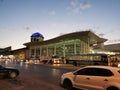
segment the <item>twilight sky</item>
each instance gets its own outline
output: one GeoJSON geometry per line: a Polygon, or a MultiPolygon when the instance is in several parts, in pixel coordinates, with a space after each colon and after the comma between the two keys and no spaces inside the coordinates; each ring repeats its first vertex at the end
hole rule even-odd
{"type": "Polygon", "coordinates": [[[35,32],[40,32],[45,38],[45,40],[51,39],[55,37],[59,36],[63,34],[79,31],[84,31],[90,29],[95,33],[101,37],[108,39],[109,40],[105,43],[107,44],[114,43],[120,43],[120,0],[0,0],[0,48],[9,47],[7,46],[12,46],[12,50],[17,49],[24,47],[23,44],[30,41],[30,36],[35,32]]]}

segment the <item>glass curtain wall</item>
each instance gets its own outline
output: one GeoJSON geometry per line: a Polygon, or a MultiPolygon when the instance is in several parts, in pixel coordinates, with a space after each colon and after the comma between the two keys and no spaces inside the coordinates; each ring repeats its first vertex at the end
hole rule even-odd
{"type": "Polygon", "coordinates": [[[47,47],[42,47],[42,51],[41,49],[42,53],[41,51],[41,56],[46,56],[47,54],[47,47]]]}
{"type": "Polygon", "coordinates": [[[39,58],[40,56],[40,48],[36,48],[36,58],[39,58]]]}
{"type": "MultiPolygon", "coordinates": [[[[42,53],[41,51],[41,56],[47,56],[47,54],[51,56],[51,55],[55,55],[56,54],[58,56],[63,57],[64,55],[64,54],[68,56],[69,55],[80,54],[81,52],[81,44],[80,39],[76,39],[74,40],[70,40],[62,41],[57,43],[44,46],[41,48],[42,50],[41,49],[42,53]]],[[[38,48],[36,53],[38,54],[36,55],[40,55],[39,51],[40,51],[40,48],[38,48]]]]}
{"type": "Polygon", "coordinates": [[[43,46],[39,47],[38,47],[35,49],[31,49],[31,57],[34,57],[39,58],[41,56],[46,56],[50,55],[48,56],[56,55],[60,57],[69,56],[69,55],[82,54],[81,43],[82,43],[80,39],[74,39],[70,40],[63,41],[56,43],[43,46]]]}
{"type": "Polygon", "coordinates": [[[50,55],[50,56],[54,55],[54,47],[56,46],[52,45],[49,45],[48,48],[48,55],[50,55]]]}
{"type": "Polygon", "coordinates": [[[63,42],[60,42],[56,44],[56,55],[60,57],[64,56],[63,55],[64,46],[63,48],[63,42]]]}
{"type": "Polygon", "coordinates": [[[73,55],[74,53],[74,40],[67,40],[69,41],[65,41],[65,55],[73,55]]]}
{"type": "Polygon", "coordinates": [[[33,49],[31,49],[31,58],[34,58],[35,54],[35,50],[33,49]]]}
{"type": "Polygon", "coordinates": [[[82,54],[81,51],[81,43],[80,39],[76,39],[75,42],[76,40],[76,54],[82,54]]]}

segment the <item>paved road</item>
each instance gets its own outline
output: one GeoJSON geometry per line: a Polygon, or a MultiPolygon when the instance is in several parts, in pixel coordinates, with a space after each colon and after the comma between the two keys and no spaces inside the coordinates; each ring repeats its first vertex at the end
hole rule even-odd
{"type": "Polygon", "coordinates": [[[38,90],[36,89],[41,90],[39,89],[44,90],[65,90],[59,85],[60,83],[60,78],[62,74],[70,71],[74,71],[71,69],[58,68],[45,65],[41,65],[27,64],[19,63],[21,64],[13,64],[7,63],[9,64],[2,64],[7,67],[12,67],[16,68],[20,70],[20,75],[17,80],[11,81],[9,82],[20,86],[16,87],[17,89],[18,90],[22,90],[24,87],[24,90],[38,90]],[[42,89],[40,88],[45,88],[48,87],[50,88],[48,89],[42,89]],[[52,89],[50,89],[51,86],[52,89]],[[28,88],[30,89],[27,89],[28,88]],[[56,88],[58,89],[55,89],[56,88]]]}
{"type": "Polygon", "coordinates": [[[25,74],[29,75],[33,76],[32,75],[36,77],[33,77],[33,78],[44,81],[45,82],[51,83],[55,85],[59,85],[60,81],[60,78],[63,73],[68,72],[73,70],[63,69],[61,69],[52,67],[48,67],[41,65],[43,66],[39,65],[24,65],[24,67],[23,65],[21,69],[20,67],[17,69],[20,69],[20,71],[25,73],[25,74]]]}

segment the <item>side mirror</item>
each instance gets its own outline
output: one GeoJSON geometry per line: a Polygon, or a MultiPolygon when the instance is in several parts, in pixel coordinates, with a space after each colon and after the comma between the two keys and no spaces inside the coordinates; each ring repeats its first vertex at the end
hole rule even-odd
{"type": "Polygon", "coordinates": [[[78,75],[78,72],[73,72],[74,75],[78,75]]]}

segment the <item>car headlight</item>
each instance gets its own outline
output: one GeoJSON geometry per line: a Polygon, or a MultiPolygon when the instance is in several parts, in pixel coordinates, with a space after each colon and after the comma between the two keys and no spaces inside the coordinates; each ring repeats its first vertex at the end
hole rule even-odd
{"type": "Polygon", "coordinates": [[[118,67],[120,67],[120,64],[118,64],[118,67]]]}

